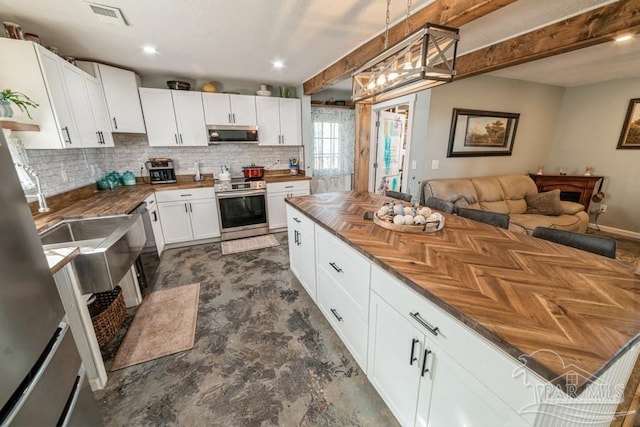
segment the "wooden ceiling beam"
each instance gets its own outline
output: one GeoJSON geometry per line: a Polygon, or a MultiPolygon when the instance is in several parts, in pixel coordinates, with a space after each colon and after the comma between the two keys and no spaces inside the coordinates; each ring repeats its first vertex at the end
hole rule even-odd
{"type": "MultiPolygon", "coordinates": [[[[459,27],[516,1],[517,0],[439,0],[415,12],[410,19],[410,33],[428,23],[431,23],[459,27]]],[[[357,48],[318,74],[303,83],[304,95],[310,95],[316,93],[351,76],[352,73],[384,50],[384,34],[381,34],[357,48]]],[[[404,21],[390,28],[388,44],[390,46],[396,43],[405,37],[405,25],[404,21]]]]}
{"type": "Polygon", "coordinates": [[[458,57],[456,61],[456,80],[469,77],[568,52],[611,41],[617,36],[626,33],[636,33],[640,31],[640,0],[622,0],[536,30],[492,45],[458,57]]]}

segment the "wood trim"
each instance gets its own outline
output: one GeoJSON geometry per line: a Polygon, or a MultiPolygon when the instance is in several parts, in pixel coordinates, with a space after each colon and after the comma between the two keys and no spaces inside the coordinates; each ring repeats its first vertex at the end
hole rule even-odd
{"type": "Polygon", "coordinates": [[[370,160],[371,125],[372,109],[372,104],[357,103],[355,110],[355,148],[354,171],[354,181],[353,186],[355,191],[360,191],[364,192],[368,191],[370,160]]]}
{"type": "Polygon", "coordinates": [[[590,11],[522,35],[492,45],[458,57],[456,61],[457,80],[560,54],[611,41],[618,35],[625,33],[631,33],[640,31],[640,0],[619,0],[619,1],[590,11]]]}
{"type": "Polygon", "coordinates": [[[13,131],[28,131],[39,132],[40,130],[39,125],[35,124],[22,123],[13,121],[0,120],[0,126],[1,128],[13,131]]]}
{"type": "MultiPolygon", "coordinates": [[[[510,4],[517,0],[439,0],[413,13],[410,19],[410,33],[428,23],[433,23],[457,27],[461,26],[510,4]]],[[[379,54],[384,50],[384,34],[380,34],[354,50],[313,77],[303,83],[303,90],[305,95],[310,95],[318,92],[350,76],[354,71],[379,54]]],[[[389,29],[388,42],[389,47],[405,37],[405,23],[402,21],[389,29]]]]}

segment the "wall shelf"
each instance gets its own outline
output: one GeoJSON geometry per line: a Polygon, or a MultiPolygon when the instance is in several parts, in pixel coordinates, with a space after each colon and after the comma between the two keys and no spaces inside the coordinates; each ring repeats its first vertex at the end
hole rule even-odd
{"type": "Polygon", "coordinates": [[[40,128],[39,125],[33,124],[23,123],[12,121],[4,120],[0,120],[0,127],[13,131],[21,131],[40,132],[40,128]]]}

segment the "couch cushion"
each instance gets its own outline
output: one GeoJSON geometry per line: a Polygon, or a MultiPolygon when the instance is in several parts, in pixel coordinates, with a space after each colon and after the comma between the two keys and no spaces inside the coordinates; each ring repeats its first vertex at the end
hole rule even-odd
{"type": "Polygon", "coordinates": [[[526,175],[504,175],[496,177],[501,184],[503,191],[505,201],[507,204],[509,209],[509,213],[525,213],[527,209],[527,205],[525,199],[526,195],[534,195],[538,193],[537,187],[532,179],[526,175]]]}
{"type": "Polygon", "coordinates": [[[582,222],[580,217],[573,215],[568,215],[552,216],[536,214],[510,214],[510,222],[523,228],[526,229],[529,234],[538,226],[555,228],[571,231],[584,232],[582,222]]]}
{"type": "Polygon", "coordinates": [[[584,210],[585,209],[583,205],[582,204],[568,201],[562,201],[561,199],[560,203],[564,214],[568,214],[571,215],[584,210]]]}
{"type": "Polygon", "coordinates": [[[509,207],[504,198],[504,193],[499,180],[495,177],[482,177],[480,178],[472,178],[471,180],[476,190],[481,209],[487,211],[509,214],[509,207]]]}
{"type": "Polygon", "coordinates": [[[558,189],[532,195],[527,195],[525,198],[527,206],[526,214],[530,214],[552,215],[556,216],[564,214],[560,201],[560,190],[558,189]]]}
{"type": "Polygon", "coordinates": [[[470,205],[474,204],[478,202],[478,197],[475,188],[470,179],[443,179],[439,180],[429,181],[425,184],[424,191],[424,200],[431,196],[455,203],[462,197],[470,205]]]}

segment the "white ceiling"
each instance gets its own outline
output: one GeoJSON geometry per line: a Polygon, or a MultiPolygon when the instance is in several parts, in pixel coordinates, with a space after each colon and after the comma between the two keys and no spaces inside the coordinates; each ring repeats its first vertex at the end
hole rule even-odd
{"type": "MultiPolygon", "coordinates": [[[[158,75],[202,80],[263,82],[273,84],[300,84],[349,52],[384,30],[385,0],[211,0],[99,0],[95,2],[120,8],[130,26],[124,27],[103,23],[97,20],[84,0],[0,0],[0,20],[18,22],[25,31],[39,34],[44,44],[57,46],[63,55],[99,60],[133,69],[145,76],[158,75]],[[143,54],[140,49],[147,44],[158,48],[159,53],[153,57],[143,54]],[[273,69],[271,62],[277,59],[284,61],[285,69],[273,69]]],[[[465,53],[600,6],[614,0],[520,0],[462,27],[458,53],[465,53]]],[[[406,0],[391,0],[391,22],[402,20],[406,11],[406,0]]],[[[519,71],[522,78],[515,74],[504,77],[533,79],[540,74],[552,75],[561,73],[550,72],[551,61],[536,72],[519,71]]],[[[631,60],[621,60],[609,70],[609,76],[623,68],[629,73],[636,72],[631,60]]],[[[435,0],[412,0],[413,12],[435,0]]],[[[583,67],[574,77],[584,79],[591,67],[583,67]]],[[[598,55],[611,55],[609,50],[599,51],[598,55]]]]}

